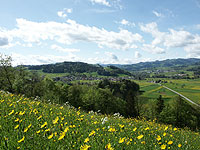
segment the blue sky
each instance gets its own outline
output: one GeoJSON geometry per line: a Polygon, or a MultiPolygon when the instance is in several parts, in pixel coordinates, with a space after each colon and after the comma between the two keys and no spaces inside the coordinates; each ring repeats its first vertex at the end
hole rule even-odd
{"type": "Polygon", "coordinates": [[[90,63],[111,64],[131,64],[144,61],[150,61],[177,58],[200,58],[200,0],[55,0],[7,0],[1,1],[0,10],[0,53],[12,56],[14,65],[25,64],[43,64],[67,61],[78,61],[90,63]]]}

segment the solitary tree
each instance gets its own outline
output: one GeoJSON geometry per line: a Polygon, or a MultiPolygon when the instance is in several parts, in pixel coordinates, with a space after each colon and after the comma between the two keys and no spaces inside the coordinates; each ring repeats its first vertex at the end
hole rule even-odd
{"type": "Polygon", "coordinates": [[[156,112],[158,116],[162,111],[165,106],[164,105],[164,99],[163,101],[161,94],[157,99],[156,108],[156,112]]]}
{"type": "Polygon", "coordinates": [[[11,64],[12,60],[12,58],[11,57],[6,55],[0,54],[0,89],[6,90],[10,92],[14,92],[13,87],[15,76],[15,69],[13,68],[11,64]]]}

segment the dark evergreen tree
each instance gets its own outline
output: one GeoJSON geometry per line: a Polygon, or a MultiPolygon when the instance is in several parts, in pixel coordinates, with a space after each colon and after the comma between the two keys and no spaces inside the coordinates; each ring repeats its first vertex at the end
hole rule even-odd
{"type": "Polygon", "coordinates": [[[164,104],[164,100],[162,99],[162,95],[160,95],[157,99],[156,106],[155,110],[156,108],[156,111],[157,119],[159,115],[162,111],[165,106],[164,104]]]}

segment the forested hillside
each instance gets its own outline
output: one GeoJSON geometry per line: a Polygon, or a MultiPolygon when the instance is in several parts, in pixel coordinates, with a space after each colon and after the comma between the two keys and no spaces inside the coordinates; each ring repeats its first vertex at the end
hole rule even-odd
{"type": "Polygon", "coordinates": [[[81,62],[65,62],[61,63],[52,64],[42,65],[32,65],[34,66],[27,65],[23,67],[27,67],[30,70],[41,70],[46,73],[90,73],[95,72],[99,75],[108,76],[118,76],[118,74],[131,75],[129,72],[124,70],[117,67],[111,66],[109,66],[105,68],[100,65],[96,64],[98,65],[89,64],[81,62]]]}

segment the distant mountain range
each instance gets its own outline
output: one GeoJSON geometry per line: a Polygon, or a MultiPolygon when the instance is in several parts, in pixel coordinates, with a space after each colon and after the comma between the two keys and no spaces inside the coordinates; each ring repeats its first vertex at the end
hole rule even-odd
{"type": "Polygon", "coordinates": [[[28,65],[24,66],[26,67],[30,70],[42,70],[43,72],[50,73],[87,73],[96,72],[100,75],[111,76],[116,76],[119,74],[131,75],[130,74],[129,72],[140,71],[169,68],[174,69],[178,69],[190,67],[190,68],[200,66],[200,59],[194,58],[190,58],[188,59],[169,59],[161,61],[146,62],[142,62],[135,64],[126,65],[114,64],[116,65],[111,64],[109,65],[89,64],[81,62],[67,62],[51,64],[43,65],[28,65]]]}

